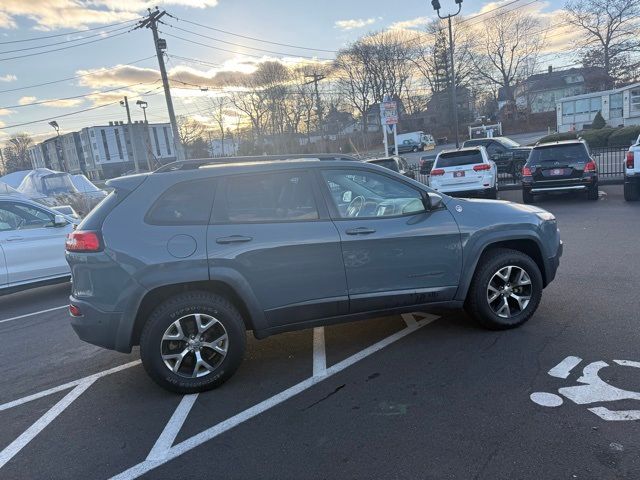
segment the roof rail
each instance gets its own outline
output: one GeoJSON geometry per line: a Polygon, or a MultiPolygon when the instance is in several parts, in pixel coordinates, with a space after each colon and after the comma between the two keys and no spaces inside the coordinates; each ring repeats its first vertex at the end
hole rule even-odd
{"type": "Polygon", "coordinates": [[[161,173],[174,171],[193,170],[207,165],[230,164],[253,162],[304,159],[316,159],[324,161],[331,160],[335,161],[339,160],[358,161],[355,157],[343,154],[287,154],[283,155],[268,155],[235,157],[227,157],[209,158],[188,160],[171,162],[157,169],[152,173],[161,173]]]}

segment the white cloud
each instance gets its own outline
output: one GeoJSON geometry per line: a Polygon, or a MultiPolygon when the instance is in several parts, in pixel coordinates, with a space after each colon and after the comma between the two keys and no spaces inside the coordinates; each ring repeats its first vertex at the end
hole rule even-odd
{"type": "MultiPolygon", "coordinates": [[[[89,0],[85,1],[73,0],[1,0],[0,5],[0,28],[17,28],[16,21],[18,17],[25,18],[36,23],[35,30],[53,30],[63,28],[81,29],[93,25],[103,25],[137,18],[148,7],[152,7],[156,4],[152,1],[138,0],[89,0]]],[[[195,8],[204,8],[217,6],[218,0],[168,0],[161,3],[167,6],[171,5],[195,8]]]]}
{"type": "Polygon", "coordinates": [[[433,19],[426,16],[418,17],[413,19],[402,21],[395,22],[390,25],[389,29],[411,29],[423,27],[429,24],[433,19]]]}
{"type": "Polygon", "coordinates": [[[356,19],[340,20],[336,21],[334,27],[343,30],[350,30],[362,28],[376,23],[377,19],[375,18],[369,18],[367,19],[356,19]]]}
{"type": "Polygon", "coordinates": [[[21,105],[23,105],[35,102],[37,99],[37,97],[33,96],[23,96],[18,100],[18,104],[21,105]]]}
{"type": "Polygon", "coordinates": [[[12,113],[16,113],[14,111],[4,108],[0,108],[0,116],[4,116],[11,115],[12,113]]]}
{"type": "Polygon", "coordinates": [[[5,74],[7,75],[0,76],[0,82],[11,82],[17,80],[17,79],[16,75],[10,74],[5,74]]]}
{"type": "Polygon", "coordinates": [[[6,123],[0,120],[0,127],[4,127],[6,124],[6,123]]]}

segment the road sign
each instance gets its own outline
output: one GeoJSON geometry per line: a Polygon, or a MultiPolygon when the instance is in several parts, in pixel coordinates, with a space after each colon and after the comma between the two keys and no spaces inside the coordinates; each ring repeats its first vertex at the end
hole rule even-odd
{"type": "Polygon", "coordinates": [[[381,121],[383,125],[394,125],[398,123],[398,116],[397,103],[394,101],[387,101],[380,104],[381,117],[381,121]]]}

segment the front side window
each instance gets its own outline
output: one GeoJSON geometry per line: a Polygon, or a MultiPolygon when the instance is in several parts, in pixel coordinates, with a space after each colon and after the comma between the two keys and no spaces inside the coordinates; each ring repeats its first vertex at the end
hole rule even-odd
{"type": "Polygon", "coordinates": [[[337,211],[340,218],[369,218],[399,216],[419,213],[425,211],[421,192],[402,182],[380,174],[361,170],[328,170],[323,172],[323,176],[337,211]]]}
{"type": "Polygon", "coordinates": [[[37,208],[24,204],[8,202],[2,202],[0,205],[0,231],[22,230],[47,227],[52,226],[54,220],[53,216],[46,212],[37,208]]]}
{"type": "Polygon", "coordinates": [[[222,195],[217,198],[214,210],[214,217],[218,222],[229,223],[250,223],[273,222],[308,221],[318,220],[319,215],[314,196],[312,184],[308,174],[301,172],[285,172],[268,174],[246,175],[231,177],[226,180],[226,187],[222,195]]]}
{"type": "Polygon", "coordinates": [[[175,185],[163,193],[153,205],[145,217],[147,223],[155,225],[203,225],[208,224],[215,191],[215,181],[208,179],[196,181],[184,182],[175,185]]]}

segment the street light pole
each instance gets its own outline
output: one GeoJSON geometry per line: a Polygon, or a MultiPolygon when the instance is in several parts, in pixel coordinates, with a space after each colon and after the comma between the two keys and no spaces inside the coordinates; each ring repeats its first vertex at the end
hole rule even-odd
{"type": "Polygon", "coordinates": [[[440,14],[441,6],[439,0],[432,0],[432,5],[437,14],[440,19],[447,19],[448,23],[450,63],[451,65],[451,74],[450,83],[452,104],[452,108],[454,124],[455,138],[456,148],[460,148],[459,139],[459,131],[456,87],[455,76],[454,51],[452,25],[452,18],[458,15],[461,11],[463,0],[455,0],[455,2],[458,6],[458,10],[455,14],[451,14],[444,16],[440,14]]]}
{"type": "Polygon", "coordinates": [[[60,166],[63,171],[68,172],[69,170],[66,164],[64,152],[64,147],[61,145],[60,140],[59,125],[55,120],[48,123],[55,129],[57,135],[56,140],[56,152],[60,157],[61,164],[60,166]]]}

